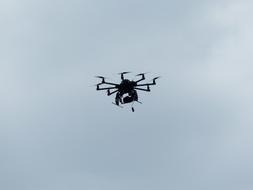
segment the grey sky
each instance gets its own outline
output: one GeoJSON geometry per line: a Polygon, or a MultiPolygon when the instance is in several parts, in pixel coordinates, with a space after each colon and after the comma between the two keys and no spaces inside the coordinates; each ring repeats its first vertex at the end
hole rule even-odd
{"type": "Polygon", "coordinates": [[[78,0],[67,1],[53,0],[22,0],[0,0],[0,7],[0,142],[0,189],[9,190],[102,190],[155,189],[191,190],[251,190],[253,186],[252,178],[253,174],[253,121],[252,58],[253,31],[252,16],[253,2],[249,0],[193,1],[182,0],[178,1],[155,1],[133,0],[126,1],[78,0]],[[149,71],[147,78],[159,75],[163,76],[149,94],[141,93],[140,98],[144,105],[136,105],[136,113],[131,113],[128,107],[119,109],[111,104],[113,97],[108,97],[89,86],[98,82],[93,76],[99,74],[105,75],[116,81],[120,78],[115,74],[121,71],[132,71],[136,73],[127,75],[131,78],[138,72],[149,71]]]}

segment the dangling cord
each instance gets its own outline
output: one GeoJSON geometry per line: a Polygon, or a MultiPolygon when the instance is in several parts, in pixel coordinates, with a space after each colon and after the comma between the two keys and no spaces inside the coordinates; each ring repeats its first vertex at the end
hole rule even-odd
{"type": "Polygon", "coordinates": [[[135,111],[133,105],[135,102],[134,100],[131,106],[132,112],[134,112],[135,111]]]}

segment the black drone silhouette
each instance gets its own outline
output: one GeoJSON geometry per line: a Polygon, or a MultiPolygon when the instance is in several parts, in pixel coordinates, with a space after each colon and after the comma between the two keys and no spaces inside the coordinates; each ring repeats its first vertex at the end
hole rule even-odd
{"type": "MultiPolygon", "coordinates": [[[[122,75],[121,76],[121,83],[119,84],[108,82],[105,81],[105,77],[101,76],[97,76],[95,77],[100,78],[103,80],[95,86],[97,86],[96,90],[107,90],[107,95],[109,96],[115,93],[116,93],[115,102],[114,104],[121,107],[123,107],[118,104],[122,103],[120,104],[134,103],[135,101],[139,103],[138,98],[137,90],[146,91],[146,92],[150,92],[150,86],[152,85],[156,85],[156,79],[161,78],[159,77],[154,77],[152,83],[138,84],[140,82],[144,80],[145,80],[145,74],[147,73],[142,73],[135,75],[137,76],[141,76],[141,79],[135,81],[127,79],[124,78],[124,74],[131,73],[129,72],[123,72],[118,74],[122,75]],[[108,85],[105,87],[100,87],[100,85],[108,85]],[[141,87],[147,87],[145,88],[139,88],[141,87]]],[[[134,113],[134,109],[132,106],[132,110],[134,113]]]]}

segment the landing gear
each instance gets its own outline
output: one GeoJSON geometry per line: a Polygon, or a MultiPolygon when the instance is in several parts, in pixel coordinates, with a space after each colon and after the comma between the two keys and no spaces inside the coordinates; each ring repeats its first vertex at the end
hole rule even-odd
{"type": "Polygon", "coordinates": [[[115,104],[119,106],[119,102],[121,102],[121,100],[119,92],[116,94],[115,100],[115,104]]]}

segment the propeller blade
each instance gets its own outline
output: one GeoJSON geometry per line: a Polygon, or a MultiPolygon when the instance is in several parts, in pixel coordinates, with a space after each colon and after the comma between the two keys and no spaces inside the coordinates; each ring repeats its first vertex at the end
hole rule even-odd
{"type": "Polygon", "coordinates": [[[161,76],[157,76],[159,77],[156,77],[152,80],[155,80],[161,78],[161,76]]]}
{"type": "Polygon", "coordinates": [[[146,72],[144,73],[140,73],[135,76],[138,76],[144,75],[150,72],[146,72]]]}
{"type": "Polygon", "coordinates": [[[95,78],[99,78],[104,79],[107,77],[99,76],[95,76],[95,78]]]}
{"type": "Polygon", "coordinates": [[[132,72],[127,71],[129,72],[124,72],[118,73],[119,75],[123,74],[127,74],[132,72]]]}

